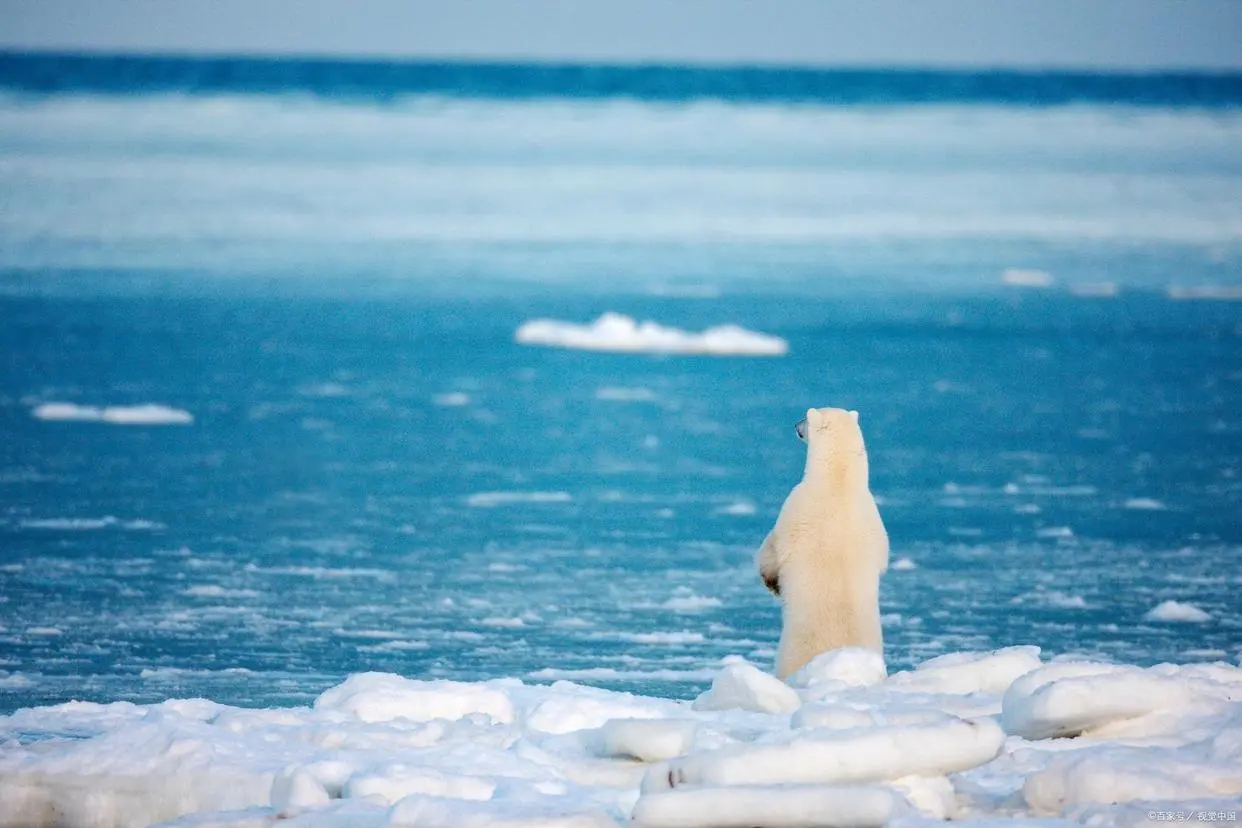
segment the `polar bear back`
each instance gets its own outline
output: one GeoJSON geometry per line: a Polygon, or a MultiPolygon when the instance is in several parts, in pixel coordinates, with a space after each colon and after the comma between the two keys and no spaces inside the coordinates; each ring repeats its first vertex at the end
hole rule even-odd
{"type": "Polygon", "coordinates": [[[879,577],[887,567],[889,546],[886,532],[868,482],[867,455],[855,414],[837,409],[811,409],[807,421],[807,463],[803,478],[787,496],[775,526],[760,550],[758,563],[762,577],[783,600],[781,640],[777,660],[777,675],[785,677],[822,652],[845,646],[863,646],[882,653],[883,646],[879,615],[879,577]]]}

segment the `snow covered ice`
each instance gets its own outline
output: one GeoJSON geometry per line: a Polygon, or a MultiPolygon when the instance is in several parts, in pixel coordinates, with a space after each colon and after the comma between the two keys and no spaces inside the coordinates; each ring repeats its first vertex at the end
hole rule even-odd
{"type": "Polygon", "coordinates": [[[589,326],[549,319],[537,319],[525,323],[516,331],[515,340],[521,344],[598,351],[641,353],[691,354],[721,356],[780,356],[788,351],[788,343],[781,338],[751,331],[735,325],[713,327],[697,334],[647,321],[640,323],[625,315],[611,312],[602,315],[589,326]]]}
{"type": "Polygon", "coordinates": [[[784,684],[740,658],[727,659],[710,689],[692,703],[621,693],[561,681],[545,687],[507,678],[482,682],[420,681],[382,673],[355,674],[305,707],[248,710],[193,698],[148,705],[73,703],[18,711],[0,720],[0,826],[228,826],[592,826],[861,826],[949,819],[990,821],[1058,817],[1102,826],[1142,824],[1153,813],[1200,813],[1228,823],[1242,796],[1242,668],[1219,663],[1145,668],[1059,658],[1044,663],[1034,646],[950,654],[887,677],[875,653],[848,649],[822,654],[784,684]]]}
{"type": "Polygon", "coordinates": [[[130,406],[86,406],[73,403],[57,402],[47,402],[34,407],[30,413],[35,419],[49,421],[96,422],[118,425],[187,425],[193,423],[193,416],[187,411],[160,404],[145,404],[130,406]]]}

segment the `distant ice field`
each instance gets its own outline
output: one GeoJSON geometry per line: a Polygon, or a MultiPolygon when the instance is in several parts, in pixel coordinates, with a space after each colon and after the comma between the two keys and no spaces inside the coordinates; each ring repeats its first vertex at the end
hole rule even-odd
{"type": "Polygon", "coordinates": [[[801,470],[804,452],[792,428],[812,404],[858,409],[870,447],[874,486],[894,546],[881,597],[890,670],[939,654],[1037,640],[1046,651],[1133,662],[1240,660],[1242,647],[1237,559],[1242,550],[1242,335],[1238,304],[1135,292],[1104,299],[1051,290],[1000,287],[990,293],[813,299],[726,293],[715,298],[545,291],[491,300],[381,296],[12,296],[0,299],[0,660],[0,710],[75,699],[152,701],[199,696],[237,705],[305,704],[350,674],[373,669],[423,679],[573,681],[679,699],[702,693],[728,654],[770,666],[779,632],[779,610],[753,571],[752,556],[801,470]],[[534,347],[514,341],[521,324],[542,317],[588,324],[607,310],[691,332],[732,323],[786,340],[785,356],[667,356],[534,347]],[[176,411],[180,417],[41,417],[50,411],[176,411]]]}
{"type": "Polygon", "coordinates": [[[82,290],[84,273],[104,279],[104,290],[176,273],[197,288],[382,283],[453,292],[503,290],[549,283],[577,289],[632,288],[715,290],[733,286],[803,292],[880,286],[972,289],[997,282],[1007,268],[1039,268],[1065,284],[1115,283],[1123,289],[1237,284],[1242,243],[1242,117],[1237,108],[1081,105],[1036,108],[976,103],[883,106],[559,98],[510,100],[417,96],[379,103],[279,95],[24,95],[0,95],[0,286],[9,292],[41,289],[82,290]]]}

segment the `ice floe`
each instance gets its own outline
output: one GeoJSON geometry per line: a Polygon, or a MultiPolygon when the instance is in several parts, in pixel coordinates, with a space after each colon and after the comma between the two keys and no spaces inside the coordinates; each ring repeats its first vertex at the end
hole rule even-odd
{"type": "Polygon", "coordinates": [[[442,407],[463,407],[471,404],[472,401],[471,396],[463,392],[447,392],[433,395],[432,400],[434,405],[442,407]]]}
{"type": "Polygon", "coordinates": [[[700,333],[693,333],[647,321],[640,323],[626,315],[609,312],[587,325],[549,319],[537,319],[525,323],[518,328],[514,339],[521,344],[594,351],[729,356],[780,356],[788,352],[788,343],[782,338],[752,331],[735,325],[727,325],[709,328],[700,333]]]}
{"type": "Polygon", "coordinates": [[[47,421],[76,422],[98,422],[119,425],[187,425],[193,423],[193,416],[187,411],[160,404],[147,404],[131,406],[90,406],[61,402],[47,402],[34,407],[30,414],[36,419],[47,421]]]}
{"type": "Polygon", "coordinates": [[[1174,600],[1166,600],[1151,609],[1144,615],[1144,619],[1150,621],[1201,623],[1211,620],[1211,615],[1195,605],[1174,600]]]}
{"type": "Polygon", "coordinates": [[[529,504],[567,503],[572,501],[572,497],[568,492],[560,491],[496,491],[471,494],[466,499],[466,505],[481,508],[491,508],[499,506],[529,504]]]}
{"type": "Polygon", "coordinates": [[[1176,300],[1202,300],[1233,301],[1242,300],[1242,285],[1232,284],[1219,285],[1205,284],[1203,285],[1170,285],[1166,291],[1169,298],[1176,300]]]}
{"type": "Polygon", "coordinates": [[[1009,268],[1002,273],[1001,283],[1010,286],[1036,288],[1048,288],[1054,284],[1054,278],[1048,272],[1037,269],[1009,268]]]}
{"type": "Polygon", "coordinates": [[[954,653],[888,676],[878,654],[850,648],[821,655],[785,683],[738,657],[729,658],[695,702],[638,696],[560,681],[544,686],[507,678],[482,682],[422,681],[384,673],[360,673],[325,691],[310,707],[247,710],[196,698],[149,705],[74,703],[20,710],[0,718],[0,826],[239,828],[277,824],[298,828],[409,826],[634,826],[642,828],[713,826],[874,826],[948,819],[1029,826],[1032,818],[1069,819],[1097,826],[1129,826],[1153,819],[1149,814],[1217,814],[1205,821],[1235,822],[1242,789],[1242,668],[1222,663],[1141,667],[1059,658],[1045,663],[1036,647],[1013,647],[989,652],[954,653]]]}
{"type": "Polygon", "coordinates": [[[29,518],[20,520],[17,525],[23,529],[58,531],[89,531],[112,528],[135,531],[161,530],[167,528],[164,524],[144,519],[122,520],[110,515],[99,518],[70,518],[66,517],[44,518],[29,518]]]}
{"type": "Polygon", "coordinates": [[[1069,292],[1073,295],[1086,298],[1114,298],[1120,294],[1120,288],[1117,283],[1109,281],[1087,282],[1068,285],[1069,292]]]}

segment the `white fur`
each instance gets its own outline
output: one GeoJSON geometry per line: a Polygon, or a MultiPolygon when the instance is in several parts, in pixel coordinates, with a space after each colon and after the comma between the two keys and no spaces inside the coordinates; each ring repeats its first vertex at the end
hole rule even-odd
{"type": "Polygon", "coordinates": [[[757,553],[757,567],[766,584],[781,596],[783,624],[776,664],[776,676],[785,678],[820,653],[846,646],[866,647],[883,654],[878,594],[880,575],[887,569],[889,548],[887,535],[868,484],[868,460],[856,412],[827,408],[807,411],[807,459],[803,479],[794,487],[784,503],[776,523],[757,553]]]}

